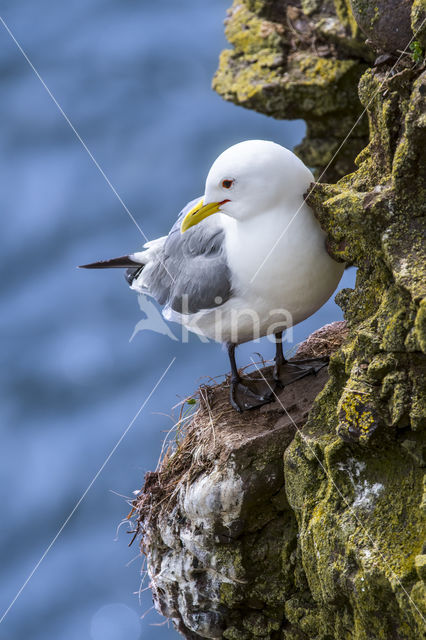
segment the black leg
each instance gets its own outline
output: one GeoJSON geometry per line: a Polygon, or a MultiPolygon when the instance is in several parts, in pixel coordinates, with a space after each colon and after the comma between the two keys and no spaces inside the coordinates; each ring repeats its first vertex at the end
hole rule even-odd
{"type": "Polygon", "coordinates": [[[283,335],[283,331],[281,331],[275,334],[276,347],[276,350],[275,361],[279,363],[279,364],[283,364],[287,361],[286,360],[283,353],[283,341],[282,337],[283,335]]]}
{"type": "Polygon", "coordinates": [[[230,401],[233,408],[240,412],[258,407],[270,402],[273,400],[273,394],[268,386],[258,382],[257,384],[252,380],[248,379],[243,382],[237,368],[235,357],[235,351],[236,345],[228,342],[227,347],[231,368],[230,393],[230,401]]]}
{"type": "Polygon", "coordinates": [[[228,343],[227,346],[228,354],[230,362],[231,368],[231,381],[234,382],[240,381],[240,376],[237,368],[235,356],[235,352],[236,344],[232,343],[228,343]]]}
{"type": "Polygon", "coordinates": [[[283,339],[282,341],[283,332],[281,331],[275,334],[276,348],[275,363],[273,373],[273,377],[278,386],[282,388],[282,383],[280,379],[280,370],[282,366],[287,362],[284,356],[283,349],[283,339]]]}
{"type": "Polygon", "coordinates": [[[273,371],[273,377],[278,389],[281,389],[285,386],[307,375],[316,373],[327,364],[328,359],[320,358],[312,358],[304,360],[299,360],[288,362],[285,358],[283,353],[282,338],[282,332],[275,333],[276,347],[275,363],[273,371]]]}

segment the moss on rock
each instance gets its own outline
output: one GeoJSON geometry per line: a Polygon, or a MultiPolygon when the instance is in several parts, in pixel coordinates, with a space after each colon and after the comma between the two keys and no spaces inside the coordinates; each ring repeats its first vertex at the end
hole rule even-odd
{"type": "Polygon", "coordinates": [[[366,123],[362,118],[351,133],[350,142],[334,163],[333,155],[361,112],[361,107],[356,92],[357,82],[371,55],[359,36],[358,29],[345,1],[312,5],[282,2],[255,2],[235,0],[226,21],[226,36],[234,48],[223,52],[213,84],[215,90],[228,100],[277,118],[305,118],[307,125],[307,136],[298,149],[304,162],[318,170],[330,164],[325,175],[330,179],[341,176],[353,168],[353,159],[366,143],[366,123]]]}
{"type": "MultiPolygon", "coordinates": [[[[327,248],[335,259],[357,267],[356,287],[341,291],[336,299],[344,311],[346,326],[343,343],[331,355],[329,367],[303,392],[300,381],[284,389],[281,401],[288,411],[275,405],[241,416],[223,409],[224,387],[218,387],[190,425],[188,434],[171,457],[166,457],[159,472],[147,477],[145,489],[134,504],[145,533],[144,543],[156,604],[186,638],[226,638],[230,640],[421,640],[424,636],[426,609],[426,484],[423,471],[426,465],[426,307],[425,296],[426,272],[425,221],[426,195],[426,74],[424,61],[405,54],[397,62],[390,56],[372,68],[347,1],[302,0],[301,6],[282,0],[242,0],[235,3],[228,17],[227,36],[235,49],[223,53],[214,85],[225,98],[278,118],[303,117],[308,122],[308,135],[298,152],[321,172],[363,107],[368,114],[368,139],[361,127],[325,175],[333,184],[316,183],[306,196],[328,237],[327,248]]],[[[413,32],[422,24],[423,5],[416,0],[411,11],[413,32]]],[[[425,43],[425,26],[414,37],[425,43]]]]}

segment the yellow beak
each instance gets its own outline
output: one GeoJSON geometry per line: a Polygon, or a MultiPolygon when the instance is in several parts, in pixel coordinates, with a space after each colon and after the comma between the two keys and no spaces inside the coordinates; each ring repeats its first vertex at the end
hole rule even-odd
{"type": "Polygon", "coordinates": [[[215,202],[203,205],[204,200],[202,198],[187,214],[183,220],[181,226],[181,233],[183,233],[193,226],[197,224],[204,219],[209,216],[219,211],[220,206],[224,202],[215,202]]]}

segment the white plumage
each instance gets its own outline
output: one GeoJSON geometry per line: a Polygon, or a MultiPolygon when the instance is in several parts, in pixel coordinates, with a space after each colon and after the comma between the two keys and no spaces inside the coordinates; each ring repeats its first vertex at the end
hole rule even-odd
{"type": "MultiPolygon", "coordinates": [[[[218,212],[200,221],[207,233],[211,224],[213,232],[219,227],[223,230],[224,256],[230,270],[232,295],[228,300],[209,309],[201,309],[195,313],[183,314],[167,305],[164,312],[166,319],[182,323],[190,330],[220,342],[234,342],[238,344],[287,328],[307,318],[324,304],[336,288],[345,268],[329,256],[325,247],[325,236],[309,206],[304,201],[304,195],[314,180],[312,173],[292,152],[277,144],[266,141],[246,141],[229,148],[216,159],[207,177],[203,205],[229,200],[220,206],[218,212]],[[232,187],[225,189],[221,184],[228,179],[233,181],[232,187]]],[[[146,251],[130,256],[136,261],[146,265],[140,276],[133,281],[132,288],[141,292],[150,292],[150,266],[162,259],[162,250],[167,236],[148,243],[146,251]]]]}
{"type": "Polygon", "coordinates": [[[273,380],[281,386],[313,371],[312,363],[287,363],[282,353],[282,331],[310,316],[325,303],[337,287],[345,266],[336,262],[327,253],[324,233],[303,198],[314,178],[312,173],[292,152],[273,142],[253,140],[240,143],[229,148],[216,159],[208,174],[203,197],[191,202],[184,208],[169,234],[146,244],[143,251],[119,258],[84,266],[93,268],[114,267],[128,267],[127,280],[134,290],[151,295],[162,305],[164,318],[183,324],[189,330],[228,345],[232,372],[231,383],[231,402],[239,411],[252,408],[273,400],[273,394],[250,381],[242,382],[235,361],[235,345],[269,334],[276,335],[277,348],[273,380]]]}

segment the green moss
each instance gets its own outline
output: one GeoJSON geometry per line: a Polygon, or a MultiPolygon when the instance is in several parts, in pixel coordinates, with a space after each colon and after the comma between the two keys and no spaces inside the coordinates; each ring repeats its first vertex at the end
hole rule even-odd
{"type": "MultiPolygon", "coordinates": [[[[330,361],[328,383],[318,396],[302,431],[298,431],[284,455],[284,482],[270,490],[265,479],[263,502],[255,502],[244,515],[244,532],[231,547],[220,546],[215,569],[221,577],[233,574],[234,580],[221,579],[220,600],[228,620],[223,638],[238,640],[260,637],[272,640],[415,640],[425,631],[420,613],[425,610],[425,559],[423,546],[426,510],[426,485],[424,480],[426,412],[426,371],[425,234],[426,171],[424,151],[426,144],[426,73],[408,57],[389,74],[391,64],[368,68],[348,0],[321,3],[314,0],[302,0],[302,8],[292,11],[301,30],[295,34],[289,27],[283,4],[277,0],[242,0],[234,3],[225,30],[233,49],[223,52],[213,87],[228,100],[277,118],[306,118],[308,133],[298,152],[310,165],[322,170],[338,150],[338,157],[325,177],[334,184],[317,184],[308,200],[327,236],[331,256],[358,268],[355,289],[341,291],[337,298],[350,330],[349,338],[330,361]],[[359,124],[349,144],[340,145],[361,112],[361,105],[368,113],[368,138],[365,124],[359,124]]],[[[279,465],[271,444],[263,450],[245,472],[271,478],[269,462],[279,465]]],[[[359,0],[357,8],[378,29],[380,25],[378,6],[359,0]]],[[[414,0],[411,20],[418,28],[424,15],[423,3],[414,0]]],[[[416,38],[425,46],[423,29],[416,38]]]]}
{"type": "MultiPolygon", "coordinates": [[[[226,36],[235,49],[223,52],[220,58],[219,67],[213,82],[213,88],[227,100],[277,118],[306,118],[309,135],[298,149],[301,156],[311,166],[319,166],[330,163],[328,175],[341,175],[353,167],[354,157],[365,144],[366,129],[362,119],[351,135],[351,145],[346,144],[344,151],[334,163],[333,156],[341,141],[361,111],[356,91],[357,81],[365,67],[364,58],[360,56],[361,39],[355,34],[350,42],[343,36],[346,26],[358,34],[346,0],[340,0],[339,8],[345,27],[333,15],[334,5],[322,3],[312,10],[322,15],[317,34],[311,32],[313,23],[295,21],[301,30],[296,40],[297,32],[282,7],[278,8],[275,2],[255,2],[235,0],[226,22],[226,36]],[[327,42],[327,51],[320,55],[316,53],[315,41],[327,42]],[[342,56],[329,55],[337,47],[342,47],[342,56]]],[[[313,7],[304,9],[308,15],[313,7]]]]}
{"type": "Polygon", "coordinates": [[[321,0],[301,0],[301,3],[304,13],[309,16],[317,12],[321,9],[321,0]]]}
{"type": "Polygon", "coordinates": [[[216,75],[213,85],[214,88],[225,96],[232,95],[240,103],[244,104],[248,103],[259,104],[263,104],[267,107],[263,98],[263,88],[265,84],[272,85],[278,82],[278,77],[276,71],[272,68],[276,59],[275,55],[270,53],[266,56],[262,57],[261,61],[257,60],[239,70],[237,83],[234,81],[233,64],[234,52],[227,50],[221,53],[220,64],[220,69],[224,69],[224,75],[216,75]]]}
{"type": "Polygon", "coordinates": [[[356,389],[345,391],[341,397],[337,408],[340,420],[339,419],[338,433],[343,435],[350,432],[352,438],[357,438],[361,444],[368,441],[371,436],[378,426],[378,417],[374,407],[371,396],[371,391],[362,391],[356,389]]]}
{"type": "MultiPolygon", "coordinates": [[[[369,109],[370,143],[358,159],[359,170],[336,185],[319,185],[310,199],[321,223],[329,235],[329,244],[334,255],[358,265],[356,289],[352,292],[343,292],[339,298],[352,331],[352,338],[332,361],[330,383],[318,398],[307,426],[315,441],[296,438],[286,453],[286,490],[299,522],[301,555],[310,590],[322,616],[336,620],[335,607],[348,613],[348,624],[337,632],[335,627],[327,632],[333,638],[390,638],[396,632],[400,638],[420,637],[422,626],[419,611],[424,585],[416,581],[415,564],[423,543],[424,517],[420,512],[423,448],[418,440],[410,440],[402,447],[394,440],[385,438],[396,428],[422,429],[425,425],[425,364],[415,347],[425,349],[426,327],[424,293],[424,273],[425,257],[423,227],[419,217],[424,203],[424,177],[421,173],[423,136],[421,90],[422,80],[415,81],[408,103],[405,85],[399,93],[377,92],[380,80],[370,71],[361,79],[360,92],[363,102],[369,109]],[[335,427],[337,414],[339,420],[337,431],[344,439],[365,445],[361,454],[324,439],[335,427]],[[314,444],[320,450],[313,461],[306,450],[314,444]],[[363,491],[367,497],[366,508],[361,507],[363,491]],[[415,607],[407,598],[407,592],[414,596],[415,607]],[[375,451],[374,441],[382,443],[380,450],[375,451]],[[406,350],[407,340],[411,346],[409,358],[406,350]],[[319,468],[327,477],[317,478],[319,468]],[[402,120],[406,124],[401,128],[394,125],[402,120]],[[381,612],[380,620],[375,614],[379,607],[381,612]]],[[[326,633],[324,623],[318,623],[321,639],[326,633]]],[[[292,623],[301,624],[292,611],[292,623]]]]}
{"type": "Polygon", "coordinates": [[[222,637],[228,640],[250,640],[250,635],[245,631],[240,630],[233,626],[232,627],[228,627],[224,632],[222,637]]]}
{"type": "Polygon", "coordinates": [[[359,28],[355,19],[352,12],[351,7],[350,0],[334,0],[334,4],[336,11],[338,17],[341,23],[350,31],[353,38],[356,38],[359,34],[359,28]]]}
{"type": "Polygon", "coordinates": [[[314,619],[319,638],[355,638],[392,638],[393,629],[398,629],[398,637],[406,639],[416,637],[420,630],[407,608],[407,587],[415,581],[414,566],[423,542],[424,521],[418,509],[422,488],[422,472],[418,465],[400,449],[390,444],[381,447],[379,456],[375,451],[365,450],[357,455],[337,440],[331,441],[316,438],[316,444],[321,443],[323,454],[316,459],[316,464],[304,462],[311,446],[311,440],[296,437],[284,456],[288,496],[301,495],[295,512],[299,523],[299,541],[304,568],[316,608],[296,596],[286,603],[286,615],[292,623],[302,628],[302,621],[306,616],[304,631],[312,634],[308,621],[314,619]],[[318,482],[316,476],[318,467],[325,473],[326,491],[318,482]],[[379,618],[375,615],[378,609],[382,612],[379,618]],[[342,615],[346,622],[342,626],[342,615]]]}
{"type": "Polygon", "coordinates": [[[426,49],[426,25],[425,21],[426,15],[426,6],[424,0],[414,0],[412,7],[411,14],[411,24],[413,33],[416,34],[416,39],[424,50],[426,49]]]}
{"type": "Polygon", "coordinates": [[[255,54],[261,55],[266,50],[270,49],[278,51],[282,45],[283,35],[285,31],[283,25],[279,23],[266,20],[259,17],[240,2],[236,1],[231,11],[231,17],[228,18],[226,25],[225,34],[229,42],[234,46],[237,53],[243,53],[248,55],[255,54]]]}
{"type": "Polygon", "coordinates": [[[310,82],[327,85],[338,82],[356,63],[350,60],[337,60],[321,58],[320,57],[309,55],[311,56],[301,56],[299,62],[299,68],[308,83],[310,82]]]}
{"type": "Polygon", "coordinates": [[[367,369],[369,377],[375,381],[379,381],[383,379],[386,374],[391,372],[396,367],[397,361],[395,357],[392,353],[380,353],[372,358],[369,364],[367,369]]]}
{"type": "Polygon", "coordinates": [[[422,351],[422,352],[426,354],[426,300],[422,300],[420,303],[419,308],[416,315],[414,326],[417,341],[422,351]]]}

